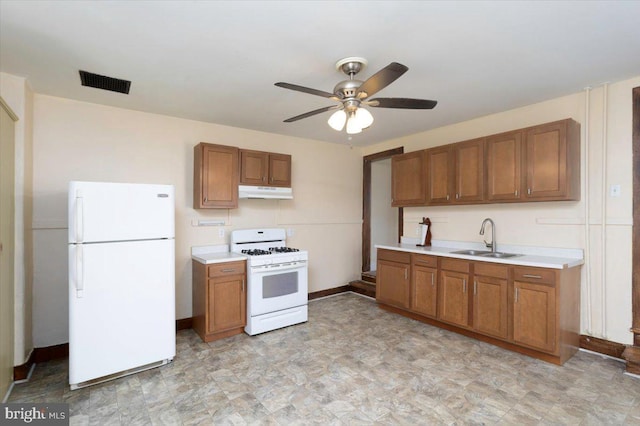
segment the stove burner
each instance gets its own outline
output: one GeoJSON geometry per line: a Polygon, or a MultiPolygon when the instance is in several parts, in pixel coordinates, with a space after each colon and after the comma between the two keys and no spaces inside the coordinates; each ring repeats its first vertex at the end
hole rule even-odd
{"type": "Polygon", "coordinates": [[[252,256],[267,255],[271,254],[271,252],[266,250],[258,249],[246,249],[241,251],[244,255],[245,254],[252,256]]]}
{"type": "Polygon", "coordinates": [[[268,251],[278,253],[284,253],[297,252],[300,250],[299,249],[287,247],[272,247],[268,249],[270,250],[268,251]]]}

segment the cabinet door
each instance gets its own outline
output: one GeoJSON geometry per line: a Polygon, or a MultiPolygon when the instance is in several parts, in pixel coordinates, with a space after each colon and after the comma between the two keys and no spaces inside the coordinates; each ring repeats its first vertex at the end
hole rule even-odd
{"type": "Polygon", "coordinates": [[[409,274],[409,264],[398,263],[378,259],[377,266],[376,289],[376,299],[380,302],[406,309],[410,307],[409,274]]]}
{"type": "Polygon", "coordinates": [[[474,280],[473,291],[473,323],[474,329],[482,333],[491,335],[503,339],[507,339],[507,322],[508,304],[507,280],[493,277],[476,276],[474,280]]]}
{"type": "Polygon", "coordinates": [[[245,275],[233,275],[209,279],[207,292],[208,304],[207,333],[212,333],[240,327],[246,325],[246,308],[245,279],[245,275]]]}
{"type": "Polygon", "coordinates": [[[565,197],[567,193],[567,152],[566,125],[563,121],[539,126],[529,129],[526,134],[525,146],[526,166],[526,184],[527,192],[526,196],[528,199],[565,197]]]}
{"type": "Polygon", "coordinates": [[[469,322],[468,310],[469,304],[468,289],[469,275],[463,273],[448,271],[440,271],[439,305],[439,310],[438,315],[441,320],[465,327],[467,327],[469,322]]]}
{"type": "Polygon", "coordinates": [[[521,183],[521,176],[522,158],[521,154],[522,138],[522,132],[518,131],[493,136],[488,138],[486,142],[487,184],[487,199],[491,201],[500,201],[519,200],[522,194],[521,183]]]}
{"type": "Polygon", "coordinates": [[[425,164],[424,151],[417,151],[399,155],[392,156],[392,207],[398,207],[425,204],[426,200],[425,164]]]}
{"type": "Polygon", "coordinates": [[[239,179],[238,156],[238,148],[232,147],[201,143],[194,148],[194,208],[236,208],[238,204],[238,185],[239,179]]]}
{"type": "Polygon", "coordinates": [[[427,183],[427,199],[430,204],[445,204],[449,203],[451,198],[453,177],[454,169],[453,171],[452,151],[450,146],[438,148],[434,148],[427,150],[427,172],[428,176],[427,183]]]}
{"type": "Polygon", "coordinates": [[[411,309],[416,312],[431,317],[436,317],[437,313],[437,269],[431,267],[427,267],[414,264],[412,270],[413,278],[413,282],[411,302],[411,309]]]}
{"type": "Polygon", "coordinates": [[[283,187],[291,187],[291,156],[284,154],[277,154],[271,153],[269,156],[269,185],[283,187]]]}
{"type": "Polygon", "coordinates": [[[240,150],[240,183],[246,185],[268,185],[268,169],[269,165],[268,158],[269,160],[268,153],[248,150],[240,150]]]}
{"type": "Polygon", "coordinates": [[[455,202],[469,202],[482,201],[484,196],[484,139],[479,139],[456,144],[454,145],[455,171],[455,202]]]}
{"type": "Polygon", "coordinates": [[[556,301],[555,286],[531,283],[516,280],[514,283],[513,336],[516,343],[525,345],[548,352],[554,352],[556,339],[556,301]]]}

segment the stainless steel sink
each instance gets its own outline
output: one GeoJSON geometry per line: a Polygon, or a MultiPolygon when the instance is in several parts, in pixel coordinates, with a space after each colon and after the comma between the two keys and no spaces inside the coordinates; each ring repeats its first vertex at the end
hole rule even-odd
{"type": "Polygon", "coordinates": [[[484,254],[479,255],[483,257],[502,258],[509,258],[513,257],[520,256],[519,254],[508,253],[498,252],[488,252],[484,254]]]}
{"type": "Polygon", "coordinates": [[[490,251],[474,250],[471,249],[467,250],[454,251],[453,254],[459,254],[477,256],[481,256],[492,253],[490,251]]]}

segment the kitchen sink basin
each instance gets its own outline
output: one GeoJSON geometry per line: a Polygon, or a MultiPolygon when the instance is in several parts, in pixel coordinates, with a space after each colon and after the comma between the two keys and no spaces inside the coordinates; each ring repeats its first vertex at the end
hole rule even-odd
{"type": "Polygon", "coordinates": [[[455,254],[459,254],[476,256],[480,256],[492,253],[489,251],[475,250],[469,249],[471,250],[464,250],[456,251],[452,252],[455,254]]]}
{"type": "Polygon", "coordinates": [[[485,254],[480,255],[483,257],[502,258],[509,258],[519,256],[519,254],[508,253],[498,252],[489,252],[485,254]]]}

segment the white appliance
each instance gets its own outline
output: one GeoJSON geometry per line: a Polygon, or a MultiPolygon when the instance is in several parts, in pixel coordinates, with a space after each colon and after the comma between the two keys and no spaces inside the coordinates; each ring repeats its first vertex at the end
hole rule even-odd
{"type": "Polygon", "coordinates": [[[307,267],[308,255],[306,251],[286,247],[286,233],[284,229],[270,228],[266,229],[252,229],[231,231],[231,251],[248,255],[247,267],[248,271],[247,284],[247,323],[245,331],[249,336],[308,321],[308,271],[307,267]]]}
{"type": "Polygon", "coordinates": [[[170,185],[129,184],[73,181],[69,185],[68,201],[69,299],[69,382],[72,390],[166,364],[175,357],[175,306],[174,187],[170,185]]]}
{"type": "Polygon", "coordinates": [[[261,186],[239,185],[239,199],[293,199],[292,187],[273,187],[261,186]]]}

